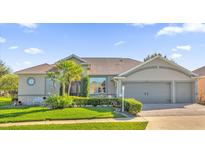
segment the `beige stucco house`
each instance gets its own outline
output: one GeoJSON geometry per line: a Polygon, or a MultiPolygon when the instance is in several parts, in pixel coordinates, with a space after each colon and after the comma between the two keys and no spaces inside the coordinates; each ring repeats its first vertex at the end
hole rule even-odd
{"type": "Polygon", "coordinates": [[[202,103],[205,103],[205,66],[203,67],[202,67],[193,71],[195,73],[199,75],[198,80],[198,101],[202,103]]]}
{"type": "MultiPolygon", "coordinates": [[[[141,101],[144,103],[189,103],[194,102],[197,98],[197,90],[198,90],[196,77],[197,75],[173,62],[160,56],[155,57],[145,62],[141,62],[130,58],[99,58],[79,57],[75,55],[71,55],[63,60],[73,60],[83,66],[84,70],[84,75],[87,74],[90,78],[90,95],[93,97],[122,97],[122,87],[124,87],[124,93],[125,97],[131,97],[141,101]]],[[[53,94],[60,94],[60,85],[56,82],[54,87],[52,81],[46,77],[46,73],[52,70],[55,64],[50,65],[48,64],[43,64],[15,72],[19,75],[19,83],[18,100],[25,104],[31,104],[36,97],[46,97],[53,94]]],[[[75,82],[71,88],[71,94],[78,95],[80,91],[80,82],[75,82]]]]}

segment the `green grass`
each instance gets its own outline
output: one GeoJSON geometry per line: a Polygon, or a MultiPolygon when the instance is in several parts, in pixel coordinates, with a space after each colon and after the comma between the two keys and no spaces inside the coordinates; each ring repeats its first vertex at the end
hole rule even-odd
{"type": "Polygon", "coordinates": [[[113,108],[108,107],[102,108],[90,107],[92,108],[68,108],[52,110],[44,107],[24,107],[20,108],[1,108],[0,111],[0,123],[14,122],[29,121],[35,121],[54,120],[74,119],[85,119],[104,118],[109,118],[124,117],[120,114],[118,114],[113,111],[113,108]]]}
{"type": "Polygon", "coordinates": [[[11,103],[11,98],[0,97],[0,107],[8,105],[12,104],[11,103]]]}
{"type": "Polygon", "coordinates": [[[0,130],[143,130],[146,128],[147,124],[147,122],[105,122],[103,123],[88,123],[70,124],[60,124],[44,125],[40,125],[18,126],[0,127],[0,130]]]}

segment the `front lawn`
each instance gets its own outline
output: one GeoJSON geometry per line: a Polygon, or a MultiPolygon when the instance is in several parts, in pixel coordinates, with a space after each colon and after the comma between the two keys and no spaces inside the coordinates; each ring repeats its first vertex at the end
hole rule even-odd
{"type": "Polygon", "coordinates": [[[111,107],[97,108],[98,107],[84,108],[68,108],[52,110],[44,107],[23,107],[19,108],[1,108],[0,111],[0,123],[12,122],[29,121],[38,121],[51,120],[80,119],[85,119],[104,118],[116,118],[123,117],[121,114],[115,113],[111,107]]]}
{"type": "Polygon", "coordinates": [[[8,105],[12,104],[11,103],[11,98],[0,97],[0,107],[8,105]]]}
{"type": "Polygon", "coordinates": [[[38,125],[20,126],[1,127],[0,126],[0,130],[144,130],[146,127],[147,126],[147,122],[105,122],[101,123],[88,123],[70,124],[61,124],[43,125],[38,125]]]}

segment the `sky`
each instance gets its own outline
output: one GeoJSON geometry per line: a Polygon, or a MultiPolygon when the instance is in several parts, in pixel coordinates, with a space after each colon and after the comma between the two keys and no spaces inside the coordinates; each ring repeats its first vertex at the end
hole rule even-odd
{"type": "Polygon", "coordinates": [[[4,61],[13,71],[15,71],[45,63],[51,64],[72,54],[82,57],[123,57],[130,58],[142,61],[149,54],[156,53],[161,53],[186,68],[192,70],[201,67],[205,65],[205,24],[187,24],[150,23],[142,24],[138,23],[127,24],[129,23],[113,24],[68,24],[18,23],[12,24],[0,24],[0,59],[4,61]]]}

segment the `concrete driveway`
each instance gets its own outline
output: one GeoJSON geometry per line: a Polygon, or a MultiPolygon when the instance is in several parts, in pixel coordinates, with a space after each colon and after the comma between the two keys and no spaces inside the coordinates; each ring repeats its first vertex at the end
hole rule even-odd
{"type": "Polygon", "coordinates": [[[148,121],[149,121],[147,128],[147,130],[205,130],[205,106],[197,104],[145,104],[143,108],[143,110],[140,114],[141,117],[148,121]]]}
{"type": "Polygon", "coordinates": [[[142,111],[140,114],[140,115],[144,117],[159,116],[192,116],[201,115],[205,115],[205,106],[197,104],[144,104],[142,111]]]}

